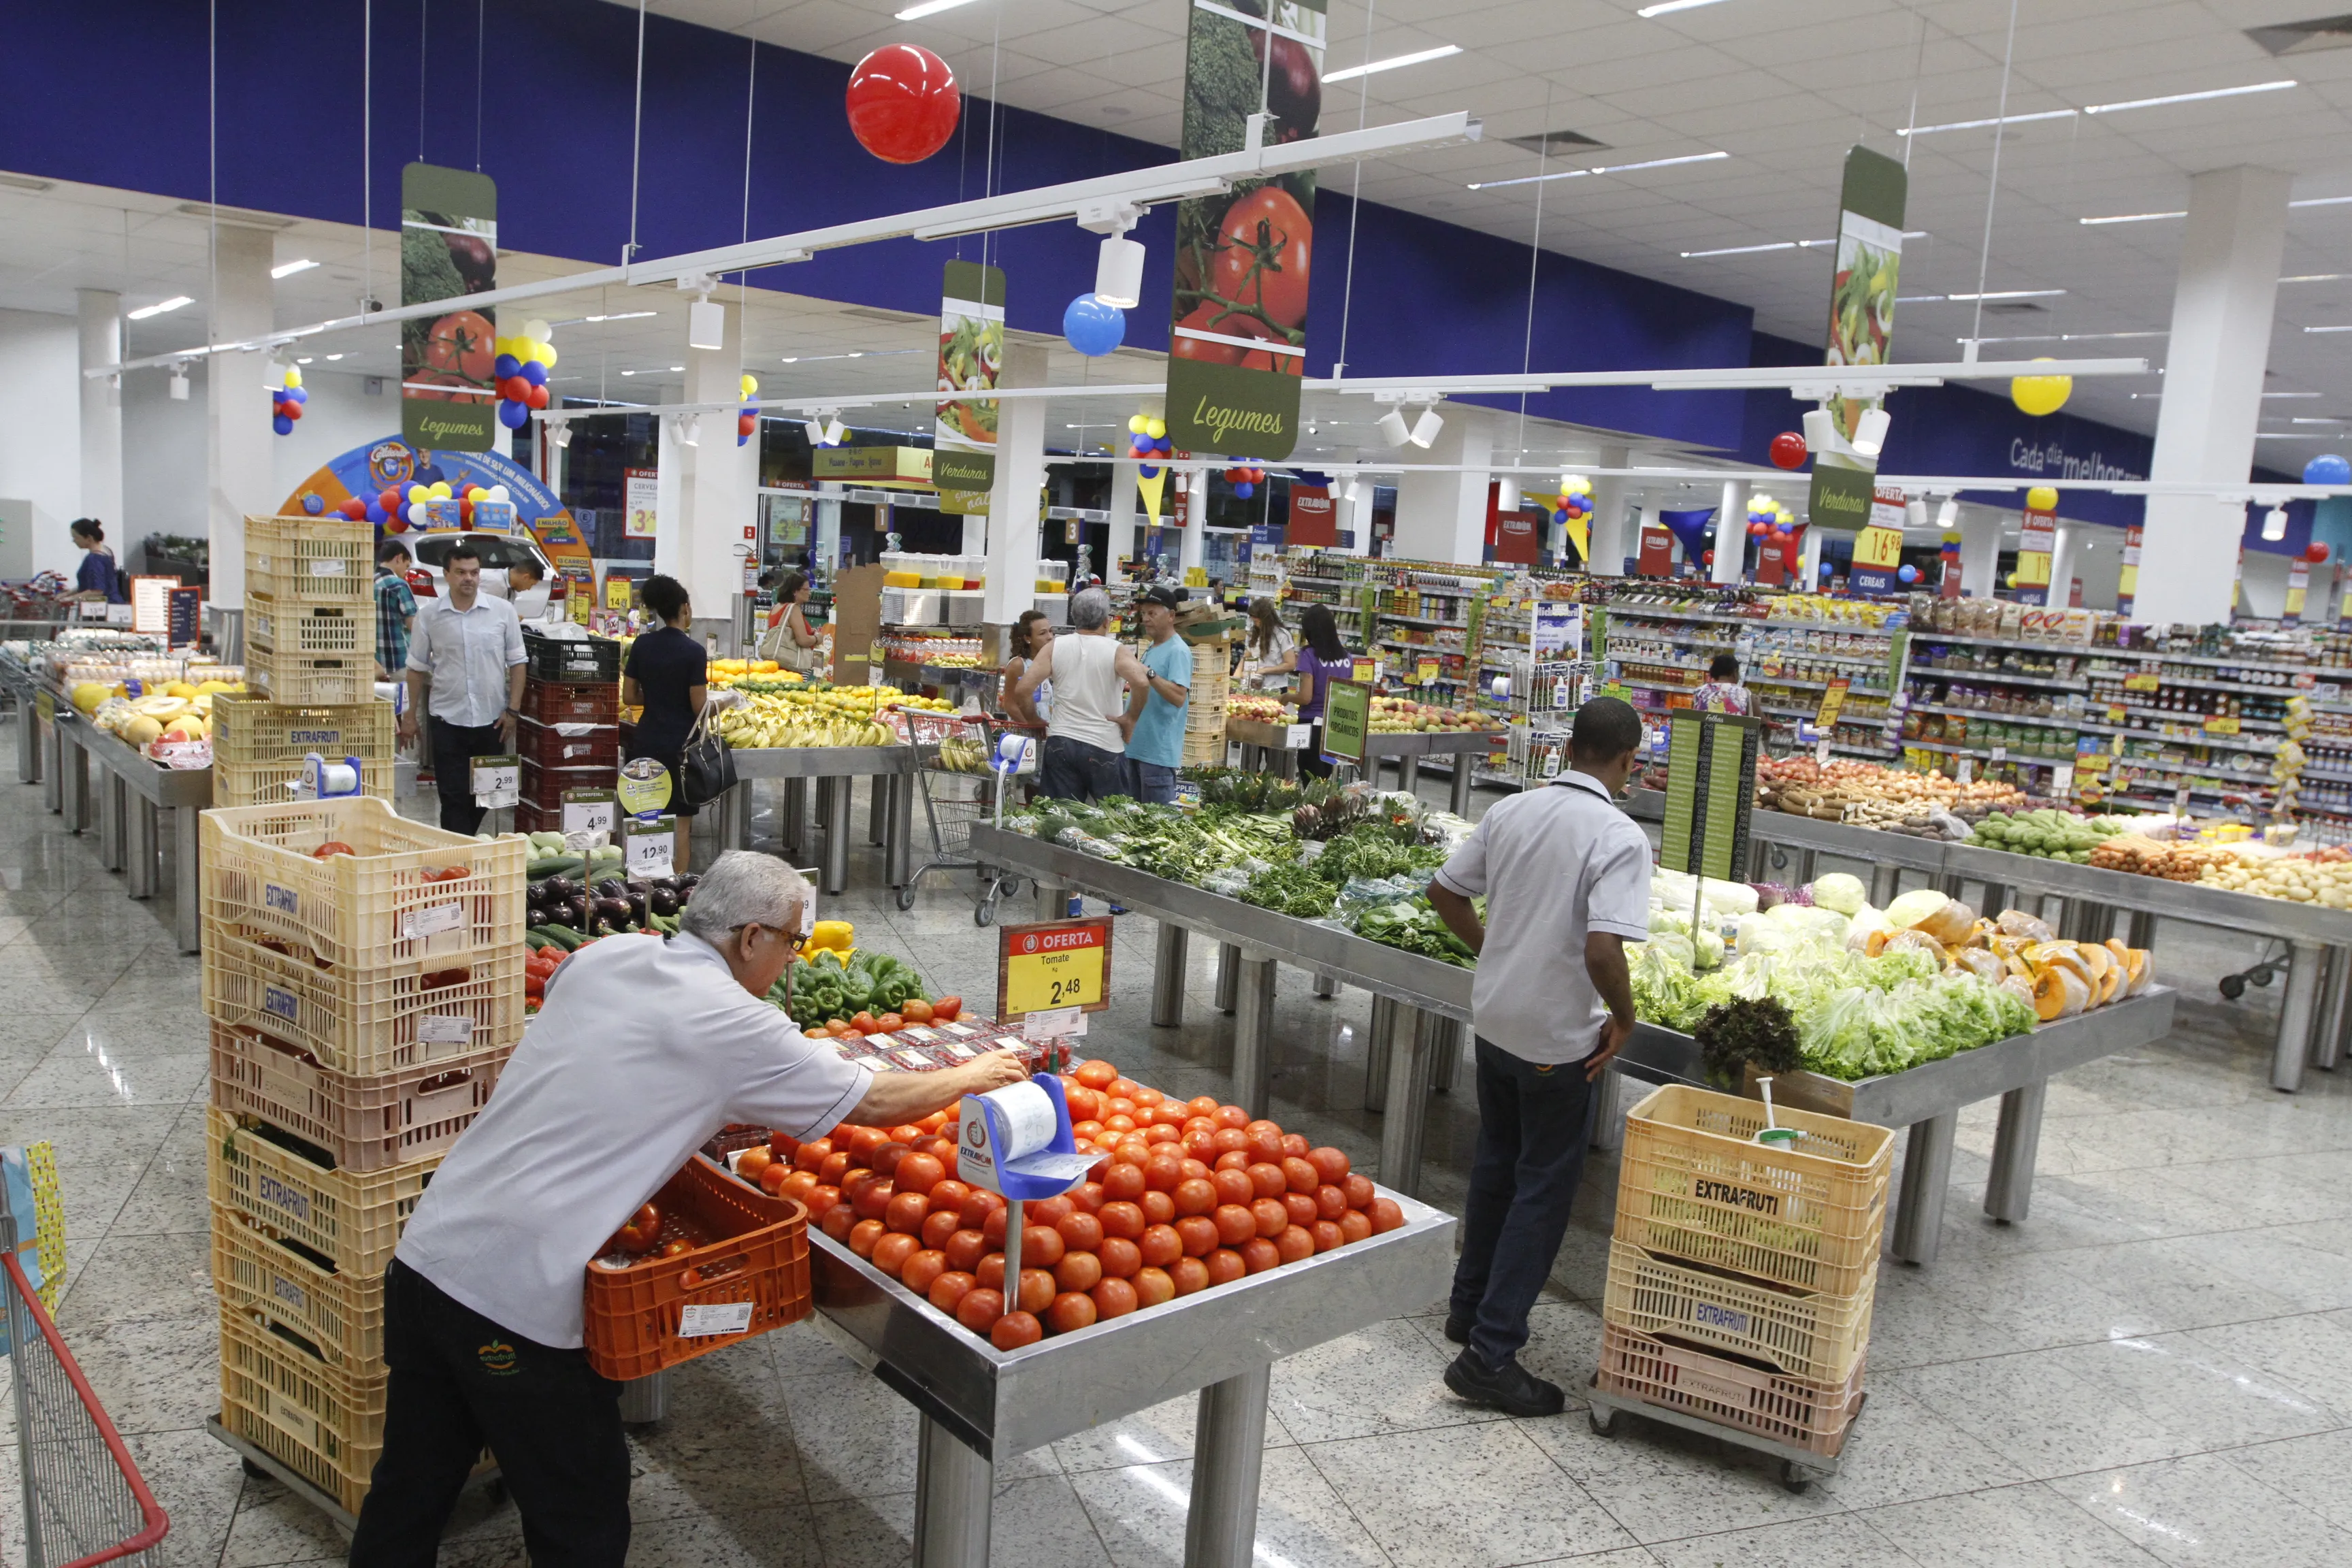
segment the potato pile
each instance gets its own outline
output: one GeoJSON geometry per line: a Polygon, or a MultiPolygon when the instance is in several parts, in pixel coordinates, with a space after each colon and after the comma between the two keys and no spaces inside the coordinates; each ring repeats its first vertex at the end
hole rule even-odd
{"type": "Polygon", "coordinates": [[[1889,830],[1931,835],[1930,815],[1939,808],[1967,820],[1990,811],[2021,805],[2025,797],[2012,786],[1984,780],[1963,784],[1937,772],[1920,773],[1898,771],[1859,761],[1834,761],[1823,765],[1806,756],[1759,762],[1757,804],[1772,810],[1889,830]]]}
{"type": "Polygon", "coordinates": [[[2087,863],[2094,868],[2121,871],[2181,882],[2197,882],[2209,871],[2237,859],[2229,849],[2210,844],[2165,843],[2129,834],[2111,837],[2092,848],[2087,863]]]}
{"type": "Polygon", "coordinates": [[[2208,865],[2195,879],[2201,885],[2337,909],[2352,909],[2352,861],[2296,857],[2254,858],[2222,851],[2221,860],[2208,865]]]}

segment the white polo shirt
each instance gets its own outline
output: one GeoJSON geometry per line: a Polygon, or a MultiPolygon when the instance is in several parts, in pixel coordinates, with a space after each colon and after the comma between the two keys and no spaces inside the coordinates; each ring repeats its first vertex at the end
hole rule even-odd
{"type": "Polygon", "coordinates": [[[566,960],[501,1077],[489,1104],[452,1148],[412,1215],[397,1247],[397,1258],[456,1300],[522,1337],[561,1349],[583,1344],[583,1270],[614,1232],[722,1126],[740,1121],[809,1138],[841,1122],[866,1094],[871,1076],[824,1043],[806,1038],[785,1013],[740,987],[714,947],[688,933],[663,940],[627,935],[608,938],[566,960]]]}
{"type": "Polygon", "coordinates": [[[509,706],[509,669],[526,661],[518,612],[509,601],[482,593],[470,609],[460,612],[446,595],[421,598],[412,631],[407,669],[426,673],[430,679],[427,705],[430,715],[452,725],[478,728],[497,723],[509,706]]]}
{"type": "Polygon", "coordinates": [[[1463,897],[1486,895],[1486,936],[1473,986],[1474,1026],[1477,1035],[1516,1057],[1540,1065],[1581,1060],[1595,1049],[1608,1010],[1585,969],[1584,944],[1588,932],[1614,933],[1633,942],[1645,941],[1652,859],[1648,838],[1590,774],[1566,771],[1546,786],[1499,801],[1436,874],[1436,880],[1463,897]]]}

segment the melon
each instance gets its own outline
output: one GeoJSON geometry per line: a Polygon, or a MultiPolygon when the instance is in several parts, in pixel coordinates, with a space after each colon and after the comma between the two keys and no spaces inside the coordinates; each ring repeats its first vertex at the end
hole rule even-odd
{"type": "Polygon", "coordinates": [[[93,712],[110,694],[110,689],[104,684],[93,681],[85,681],[76,684],[71,692],[71,705],[85,714],[93,712]]]}
{"type": "Polygon", "coordinates": [[[2088,1006],[2091,994],[2089,984],[2075,971],[2053,964],[2039,971],[2032,980],[2032,998],[2038,1019],[2044,1022],[2081,1013],[2088,1006]]]}
{"type": "Polygon", "coordinates": [[[163,730],[160,739],[171,742],[202,742],[207,739],[207,731],[204,721],[191,713],[175,719],[163,730]]]}
{"type": "Polygon", "coordinates": [[[142,715],[131,717],[120,730],[121,737],[133,746],[143,747],[158,739],[163,732],[163,725],[155,719],[142,715]]]}
{"type": "Polygon", "coordinates": [[[165,695],[184,699],[192,698],[197,695],[197,688],[184,680],[176,680],[167,684],[163,689],[165,695]]]}

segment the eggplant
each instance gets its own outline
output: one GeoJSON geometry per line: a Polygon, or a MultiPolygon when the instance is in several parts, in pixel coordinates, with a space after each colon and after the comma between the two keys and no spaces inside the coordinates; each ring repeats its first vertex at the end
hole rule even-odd
{"type": "Polygon", "coordinates": [[[549,923],[559,924],[576,931],[586,931],[587,927],[585,900],[576,895],[549,906],[549,923]]]}
{"type": "Polygon", "coordinates": [[[623,929],[630,923],[632,919],[632,910],[629,900],[621,897],[599,897],[593,900],[593,912],[598,921],[611,929],[623,929]]]}
{"type": "Polygon", "coordinates": [[[626,882],[618,877],[608,877],[594,882],[592,892],[597,899],[624,899],[629,890],[626,882]]]}
{"type": "Polygon", "coordinates": [[[628,899],[633,923],[641,929],[647,924],[650,917],[650,894],[644,892],[633,892],[628,899]]]}
{"type": "Polygon", "coordinates": [[[550,900],[558,900],[579,897],[583,890],[581,883],[559,873],[530,885],[535,891],[544,891],[550,900]]]}
{"type": "Polygon", "coordinates": [[[690,893],[698,884],[699,879],[698,875],[689,874],[677,877],[675,880],[677,890],[683,895],[690,893]]]}
{"type": "Polygon", "coordinates": [[[674,890],[656,886],[647,895],[648,906],[651,915],[666,917],[677,915],[681,906],[679,895],[674,890]]]}

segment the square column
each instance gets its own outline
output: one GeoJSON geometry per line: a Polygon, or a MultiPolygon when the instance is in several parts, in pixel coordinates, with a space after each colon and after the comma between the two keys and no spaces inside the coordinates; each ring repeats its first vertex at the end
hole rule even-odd
{"type": "MultiPolygon", "coordinates": [[[[742,592],[743,563],[754,542],[749,536],[756,523],[757,439],[738,447],[732,407],[700,414],[696,447],[679,448],[683,458],[680,496],[681,532],[675,567],[694,605],[696,632],[717,632],[724,648],[733,646],[736,604],[742,592]]],[[[733,404],[740,398],[742,320],[738,305],[721,304],[725,325],[719,349],[688,349],[684,402],[733,404]]]]}
{"type": "MultiPolygon", "coordinates": [[[[1035,567],[1039,553],[1039,515],[1047,403],[1043,397],[1000,400],[995,479],[990,498],[983,621],[992,626],[1011,626],[1024,611],[1034,606],[1035,567]]],[[[1046,384],[1046,353],[1043,344],[1008,342],[997,385],[1003,387],[1037,387],[1046,384]]]]}
{"type": "MultiPolygon", "coordinates": [[[[1633,500],[1628,492],[1628,480],[1622,475],[1606,475],[1592,479],[1592,511],[1587,531],[1590,552],[1586,569],[1603,574],[1614,574],[1621,570],[1623,558],[1633,552],[1628,542],[1634,537],[1629,520],[1633,500]]],[[[1599,452],[1599,468],[1621,468],[1630,465],[1632,451],[1625,446],[1603,446],[1599,452]]]]}
{"type": "Polygon", "coordinates": [[[1455,471],[1407,471],[1401,474],[1397,495],[1394,553],[1402,558],[1474,564],[1484,560],[1493,439],[1487,413],[1468,405],[1447,404],[1439,407],[1444,425],[1430,448],[1402,447],[1398,458],[1405,464],[1461,465],[1455,471]]]}
{"type": "MultiPolygon", "coordinates": [[[[2291,178],[2285,172],[2239,166],[2192,176],[2151,472],[2153,479],[2242,484],[2250,476],[2281,262],[2291,178]]],[[[2134,620],[2206,624],[2228,620],[2233,604],[2243,508],[2239,501],[2160,494],[2147,498],[2134,620]]]]}
{"type": "MultiPolygon", "coordinates": [[[[257,352],[232,352],[206,357],[207,496],[211,605],[242,611],[246,595],[244,521],[247,515],[272,515],[283,497],[274,492],[272,431],[266,378],[268,356],[257,352]]],[[[247,341],[267,333],[274,325],[273,289],[274,237],[270,232],[222,222],[216,227],[212,309],[206,328],[212,342],[247,341]]]]}
{"type": "Polygon", "coordinates": [[[2006,514],[1989,507],[1963,502],[1959,512],[1960,554],[1962,594],[1971,597],[1991,597],[1996,588],[1999,562],[2006,514]]]}
{"type": "MultiPolygon", "coordinates": [[[[81,514],[98,519],[106,527],[119,560],[127,563],[131,543],[124,528],[121,386],[84,375],[79,382],[81,514]]],[[[79,366],[84,371],[121,362],[122,338],[120,295],[110,290],[77,289],[79,366]]]]}
{"type": "Polygon", "coordinates": [[[1727,479],[1723,485],[1714,531],[1715,560],[1708,576],[1717,584],[1736,584],[1742,580],[1745,557],[1746,521],[1750,488],[1748,481],[1743,479],[1727,479]]]}

